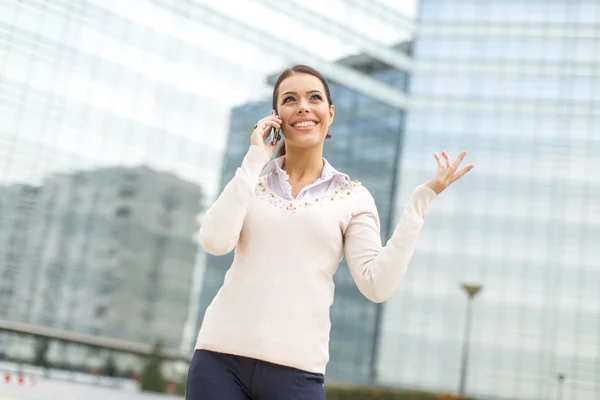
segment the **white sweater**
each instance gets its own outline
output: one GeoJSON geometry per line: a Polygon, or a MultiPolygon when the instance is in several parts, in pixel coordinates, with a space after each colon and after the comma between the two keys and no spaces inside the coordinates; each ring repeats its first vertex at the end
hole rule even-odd
{"type": "Polygon", "coordinates": [[[391,296],[412,257],[431,202],[436,196],[434,191],[422,184],[416,188],[392,236],[384,248],[381,244],[379,218],[374,200],[368,190],[357,182],[341,186],[318,198],[310,200],[284,200],[270,190],[259,176],[262,169],[269,160],[267,153],[257,146],[251,146],[241,166],[219,197],[201,219],[200,240],[205,250],[212,255],[224,255],[235,249],[234,260],[224,279],[223,285],[207,309],[197,340],[196,348],[250,357],[311,372],[324,373],[329,357],[330,311],[334,295],[333,276],[344,254],[353,277],[361,293],[373,302],[383,302],[391,296]]]}

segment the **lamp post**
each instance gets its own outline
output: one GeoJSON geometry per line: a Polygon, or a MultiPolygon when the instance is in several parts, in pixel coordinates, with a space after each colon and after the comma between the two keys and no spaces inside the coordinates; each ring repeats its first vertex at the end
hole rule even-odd
{"type": "Polygon", "coordinates": [[[461,398],[465,396],[465,390],[467,371],[468,358],[470,341],[472,310],[472,303],[475,296],[482,289],[482,285],[476,284],[470,284],[462,283],[461,286],[468,296],[467,301],[463,339],[462,352],[460,376],[459,393],[461,398]]]}
{"type": "Polygon", "coordinates": [[[564,392],[563,391],[564,388],[563,387],[564,380],[566,379],[566,375],[562,373],[559,373],[557,376],[557,383],[558,381],[557,390],[557,400],[562,400],[564,392]]]}

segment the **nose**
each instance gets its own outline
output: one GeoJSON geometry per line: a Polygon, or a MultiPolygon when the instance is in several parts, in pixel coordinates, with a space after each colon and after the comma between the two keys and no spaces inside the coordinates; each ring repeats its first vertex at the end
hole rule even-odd
{"type": "Polygon", "coordinates": [[[302,99],[299,103],[298,109],[297,111],[299,114],[304,113],[309,113],[310,111],[310,109],[307,103],[303,100],[302,99]]]}

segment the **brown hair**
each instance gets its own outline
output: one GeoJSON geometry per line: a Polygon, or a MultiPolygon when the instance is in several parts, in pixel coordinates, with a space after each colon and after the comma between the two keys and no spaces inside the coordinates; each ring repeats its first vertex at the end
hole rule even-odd
{"type": "MultiPolygon", "coordinates": [[[[318,78],[322,83],[324,87],[327,100],[329,106],[333,105],[331,97],[329,85],[323,75],[313,68],[305,65],[296,65],[283,71],[278,78],[274,86],[273,92],[272,105],[274,110],[277,110],[277,100],[279,87],[282,81],[292,75],[303,73],[312,75],[318,78]]],[[[286,154],[284,139],[282,137],[276,157],[280,157],[286,154]]]]}

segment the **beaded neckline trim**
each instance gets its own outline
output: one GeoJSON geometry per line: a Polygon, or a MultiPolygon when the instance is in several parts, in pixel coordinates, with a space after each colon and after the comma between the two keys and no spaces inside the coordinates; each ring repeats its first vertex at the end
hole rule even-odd
{"type": "Polygon", "coordinates": [[[267,201],[275,207],[280,209],[285,212],[289,212],[294,213],[303,208],[308,208],[325,205],[334,201],[339,201],[349,197],[357,191],[364,189],[360,181],[355,181],[350,184],[341,185],[337,188],[321,196],[310,199],[302,200],[292,200],[292,201],[284,199],[270,190],[266,185],[262,179],[259,179],[255,187],[255,195],[267,201]]]}

